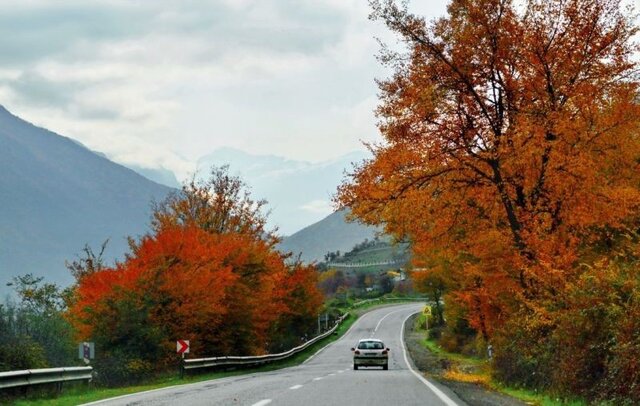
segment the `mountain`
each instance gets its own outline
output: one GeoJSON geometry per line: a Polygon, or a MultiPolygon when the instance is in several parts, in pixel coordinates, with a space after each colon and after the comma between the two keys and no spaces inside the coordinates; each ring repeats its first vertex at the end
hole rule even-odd
{"type": "Polygon", "coordinates": [[[328,252],[335,252],[339,250],[343,253],[352,250],[356,244],[362,243],[366,239],[373,240],[378,231],[377,228],[365,225],[355,222],[346,222],[347,211],[336,211],[322,220],[303,229],[288,237],[284,238],[277,248],[284,252],[293,252],[295,256],[301,252],[301,258],[304,262],[321,261],[328,252]]]}
{"type": "Polygon", "coordinates": [[[206,176],[211,166],[229,164],[232,173],[240,175],[251,188],[254,198],[263,198],[268,201],[271,212],[269,219],[270,225],[277,225],[283,234],[290,234],[322,219],[334,211],[330,200],[342,180],[345,170],[350,170],[352,162],[359,162],[368,156],[364,151],[351,153],[332,160],[315,163],[287,159],[271,155],[254,155],[231,148],[221,148],[197,161],[200,176],[206,176]]]}
{"type": "Polygon", "coordinates": [[[33,125],[13,115],[0,105],[0,290],[15,276],[31,272],[64,286],[72,281],[64,265],[65,260],[73,260],[86,243],[97,249],[104,240],[110,239],[105,256],[110,261],[122,257],[127,250],[126,236],[137,236],[146,232],[150,217],[150,201],[163,199],[172,189],[150,181],[131,170],[110,161],[70,139],[33,125]]]}
{"type": "Polygon", "coordinates": [[[158,168],[148,168],[132,164],[126,164],[125,166],[141,175],[150,180],[156,183],[177,189],[181,189],[181,185],[172,171],[162,167],[158,168]]]}

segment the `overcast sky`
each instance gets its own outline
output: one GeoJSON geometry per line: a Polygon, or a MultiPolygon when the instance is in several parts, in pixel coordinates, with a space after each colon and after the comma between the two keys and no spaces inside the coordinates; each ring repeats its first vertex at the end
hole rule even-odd
{"type": "MultiPolygon", "coordinates": [[[[385,75],[375,58],[378,48],[375,37],[393,40],[382,24],[368,20],[369,8],[366,0],[213,0],[209,1],[3,0],[0,6],[0,103],[26,120],[78,140],[120,162],[171,169],[183,176],[191,171],[197,158],[225,145],[252,153],[269,154],[312,161],[326,160],[362,148],[361,141],[378,139],[372,110],[377,105],[374,78],[385,75]]],[[[431,17],[444,14],[446,0],[413,1],[412,10],[431,17]]]]}

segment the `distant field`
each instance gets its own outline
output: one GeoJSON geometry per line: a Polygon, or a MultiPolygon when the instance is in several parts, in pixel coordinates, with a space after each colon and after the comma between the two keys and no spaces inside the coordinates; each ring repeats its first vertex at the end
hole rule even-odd
{"type": "Polygon", "coordinates": [[[408,249],[408,243],[393,245],[384,242],[384,245],[379,245],[354,252],[348,253],[329,263],[327,267],[338,269],[355,270],[367,272],[373,272],[382,270],[395,269],[402,267],[409,261],[410,257],[408,249]]]}

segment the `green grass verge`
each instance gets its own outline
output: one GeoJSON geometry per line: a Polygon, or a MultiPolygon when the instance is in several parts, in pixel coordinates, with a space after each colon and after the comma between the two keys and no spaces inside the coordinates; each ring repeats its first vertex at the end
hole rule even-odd
{"type": "Polygon", "coordinates": [[[435,341],[426,339],[421,342],[421,344],[432,352],[438,355],[448,359],[452,361],[463,363],[470,365],[479,366],[487,361],[478,358],[456,353],[451,353],[446,351],[439,346],[435,341]]]}
{"type": "Polygon", "coordinates": [[[323,347],[340,338],[358,318],[357,314],[351,313],[336,330],[337,334],[333,334],[318,342],[301,352],[288,359],[264,365],[260,367],[231,371],[212,372],[188,376],[181,379],[175,374],[163,376],[146,383],[134,386],[114,388],[97,388],[75,385],[64,390],[60,396],[56,398],[15,399],[10,403],[19,406],[33,406],[37,405],[70,406],[130,394],[156,389],[234,376],[270,371],[298,365],[310,357],[323,347]]]}
{"type": "MultiPolygon", "coordinates": [[[[580,400],[574,400],[558,399],[548,394],[536,392],[528,389],[508,387],[493,379],[490,363],[486,359],[464,355],[464,354],[448,352],[439,346],[434,340],[428,339],[420,340],[420,344],[441,358],[445,358],[451,362],[451,366],[449,370],[442,375],[443,378],[465,382],[471,382],[483,385],[490,389],[513,397],[531,405],[542,406],[584,406],[588,404],[580,400]]],[[[418,329],[418,326],[424,326],[424,316],[420,315],[413,327],[418,329]]]]}

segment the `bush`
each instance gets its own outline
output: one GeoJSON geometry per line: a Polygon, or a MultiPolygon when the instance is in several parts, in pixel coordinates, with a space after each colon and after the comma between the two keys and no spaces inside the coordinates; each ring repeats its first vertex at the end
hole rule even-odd
{"type": "Polygon", "coordinates": [[[95,364],[96,376],[95,381],[97,385],[111,387],[135,384],[144,381],[153,375],[154,367],[150,362],[136,358],[131,358],[124,354],[111,352],[108,357],[102,357],[96,360],[95,364]]]}
{"type": "Polygon", "coordinates": [[[492,345],[494,349],[493,363],[495,377],[500,381],[510,386],[521,387],[532,389],[545,390],[549,388],[552,382],[552,372],[553,366],[549,355],[553,353],[550,348],[549,331],[532,317],[524,315],[517,315],[502,328],[498,330],[492,340],[492,345]]]}
{"type": "Polygon", "coordinates": [[[77,362],[75,344],[71,327],[64,317],[63,312],[64,306],[62,298],[63,294],[55,284],[42,283],[43,278],[37,278],[28,273],[27,275],[14,278],[13,286],[20,300],[17,304],[9,301],[0,306],[0,371],[68,366],[77,362]]]}
{"type": "Polygon", "coordinates": [[[45,368],[50,366],[45,356],[45,352],[40,345],[27,336],[16,336],[11,339],[3,339],[0,343],[0,371],[20,370],[31,369],[45,368]]]}
{"type": "Polygon", "coordinates": [[[492,342],[495,350],[494,371],[497,379],[509,385],[549,391],[569,398],[577,396],[595,402],[611,402],[615,404],[640,404],[640,277],[638,260],[620,263],[606,261],[589,268],[563,291],[564,300],[558,300],[541,312],[522,311],[514,315],[494,336],[492,342]]]}

